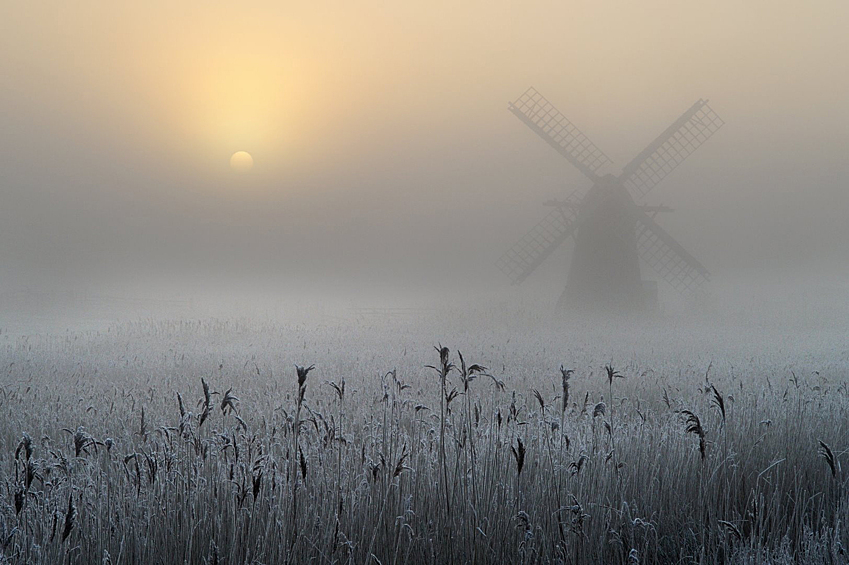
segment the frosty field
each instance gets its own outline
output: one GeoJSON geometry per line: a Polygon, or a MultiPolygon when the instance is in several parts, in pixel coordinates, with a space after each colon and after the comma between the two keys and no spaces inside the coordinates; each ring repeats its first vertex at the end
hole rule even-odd
{"type": "Polygon", "coordinates": [[[44,336],[0,336],[0,478],[0,563],[572,563],[846,563],[849,540],[845,473],[849,415],[849,359],[844,332],[837,328],[744,324],[708,325],[673,320],[662,327],[579,324],[530,328],[450,315],[415,319],[358,319],[328,324],[219,319],[125,323],[102,331],[44,336]]]}

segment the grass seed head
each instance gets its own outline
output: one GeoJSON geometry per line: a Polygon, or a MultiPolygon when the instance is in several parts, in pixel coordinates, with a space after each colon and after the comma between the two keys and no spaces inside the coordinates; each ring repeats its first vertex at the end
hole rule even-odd
{"type": "Polygon", "coordinates": [[[526,450],[525,446],[521,439],[522,438],[517,438],[517,446],[511,446],[512,452],[517,465],[517,469],[518,475],[521,475],[524,465],[525,460],[526,450]]]}
{"type": "Polygon", "coordinates": [[[706,449],[705,432],[699,418],[691,410],[682,410],[678,413],[685,418],[685,432],[695,434],[699,439],[699,449],[702,460],[704,460],[706,456],[706,449]]]}
{"type": "Polygon", "coordinates": [[[77,514],[77,510],[73,501],[73,495],[69,495],[68,508],[65,517],[64,525],[61,540],[63,542],[68,538],[76,522],[77,514]]]}
{"type": "Polygon", "coordinates": [[[839,469],[839,463],[835,457],[830,447],[826,443],[821,440],[818,440],[819,444],[818,454],[825,460],[829,467],[831,471],[833,477],[836,477],[837,473],[839,469]]]}

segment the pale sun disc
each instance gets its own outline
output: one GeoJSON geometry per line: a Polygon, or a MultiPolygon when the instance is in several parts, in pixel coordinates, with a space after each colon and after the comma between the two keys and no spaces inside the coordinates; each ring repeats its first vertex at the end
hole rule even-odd
{"type": "Polygon", "coordinates": [[[245,172],[251,169],[253,165],[253,158],[247,151],[237,151],[230,157],[230,165],[233,170],[239,172],[245,172]]]}

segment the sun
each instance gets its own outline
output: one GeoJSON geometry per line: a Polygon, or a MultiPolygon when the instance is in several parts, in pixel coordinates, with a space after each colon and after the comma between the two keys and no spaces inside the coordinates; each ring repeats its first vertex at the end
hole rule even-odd
{"type": "Polygon", "coordinates": [[[239,172],[245,172],[251,169],[253,165],[253,158],[247,151],[237,151],[230,157],[230,165],[232,170],[239,172]]]}

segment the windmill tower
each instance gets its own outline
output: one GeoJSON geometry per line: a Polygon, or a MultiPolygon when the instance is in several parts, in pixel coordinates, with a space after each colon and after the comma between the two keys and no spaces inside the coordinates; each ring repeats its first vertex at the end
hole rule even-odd
{"type": "Polygon", "coordinates": [[[651,307],[656,298],[641,278],[640,259],[679,292],[690,295],[710,279],[708,271],[671,236],[655,222],[656,214],[670,210],[666,207],[642,205],[638,202],[723,125],[723,121],[708,105],[706,100],[699,100],[630,162],[618,176],[598,172],[612,162],[596,145],[535,89],[531,88],[510,105],[508,109],[593,182],[589,190],[576,190],[565,199],[544,202],[553,209],[498,260],[498,266],[516,284],[521,283],[562,244],[572,236],[576,241],[565,288],[558,305],[573,310],[587,310],[601,307],[618,311],[634,311],[651,307]]]}

